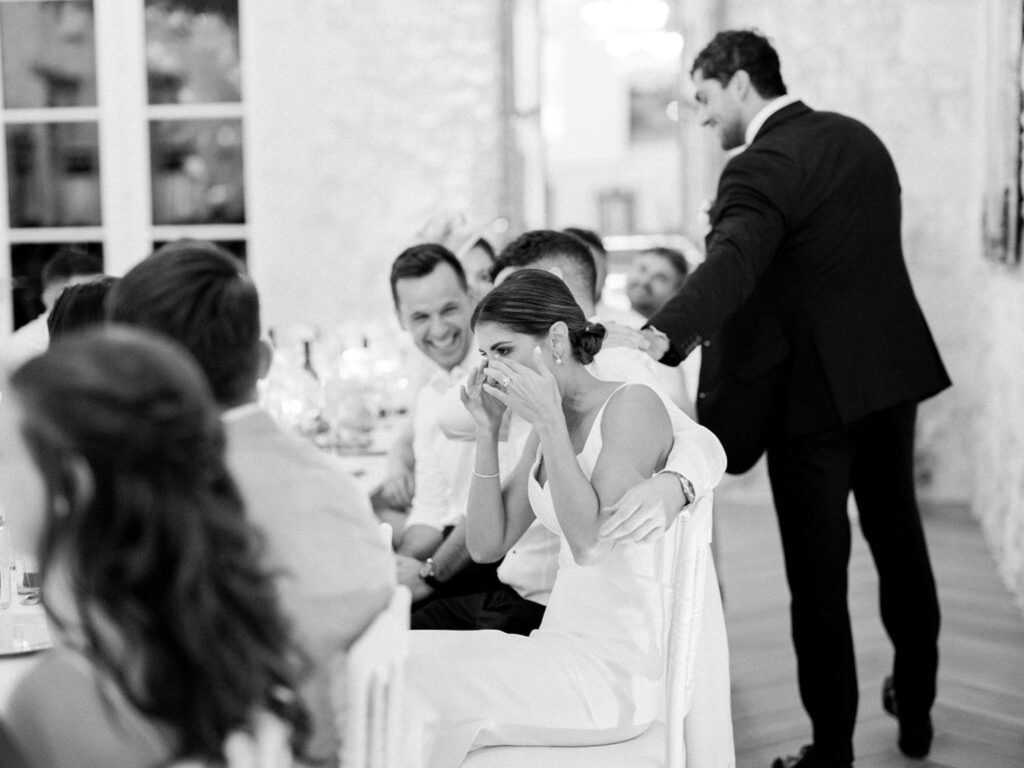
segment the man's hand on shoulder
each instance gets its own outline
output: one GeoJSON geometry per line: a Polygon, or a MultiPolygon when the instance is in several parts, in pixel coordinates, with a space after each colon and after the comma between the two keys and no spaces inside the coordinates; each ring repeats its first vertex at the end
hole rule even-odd
{"type": "Polygon", "coordinates": [[[646,351],[649,342],[642,331],[630,327],[616,322],[601,322],[607,332],[601,346],[610,348],[617,347],[646,351]]]}
{"type": "Polygon", "coordinates": [[[634,349],[645,352],[655,361],[659,361],[669,349],[670,344],[667,336],[653,327],[639,330],[614,322],[603,323],[606,330],[606,335],[603,342],[603,348],[621,348],[634,349]]]}

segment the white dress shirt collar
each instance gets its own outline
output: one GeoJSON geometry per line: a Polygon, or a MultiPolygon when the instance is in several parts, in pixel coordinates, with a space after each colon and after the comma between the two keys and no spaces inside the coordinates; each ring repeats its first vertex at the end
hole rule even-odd
{"type": "Polygon", "coordinates": [[[750,144],[754,139],[768,118],[785,107],[797,102],[798,98],[788,94],[776,98],[766,104],[754,117],[748,125],[745,132],[745,146],[750,144]]]}

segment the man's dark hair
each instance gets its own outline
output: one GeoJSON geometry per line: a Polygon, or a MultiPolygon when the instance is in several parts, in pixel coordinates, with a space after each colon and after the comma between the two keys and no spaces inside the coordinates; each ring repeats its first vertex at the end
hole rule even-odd
{"type": "Polygon", "coordinates": [[[106,319],[105,308],[106,299],[118,278],[104,276],[94,280],[70,286],[64,289],[55,302],[47,318],[50,342],[70,332],[100,324],[106,319]]]}
{"type": "Polygon", "coordinates": [[[221,406],[229,407],[244,403],[249,399],[259,374],[260,356],[260,322],[258,293],[252,281],[244,274],[241,262],[223,248],[204,241],[175,242],[158,250],[130,270],[114,288],[108,300],[108,315],[111,320],[145,328],[169,336],[191,352],[207,376],[215,398],[221,406]]]}
{"type": "Polygon", "coordinates": [[[491,273],[492,280],[505,269],[511,267],[520,268],[533,267],[543,260],[557,261],[563,264],[567,272],[572,272],[579,276],[581,282],[595,291],[596,271],[593,256],[585,242],[575,235],[553,230],[534,230],[522,234],[505,247],[494,264],[491,273]]]}
{"type": "Polygon", "coordinates": [[[390,286],[396,308],[398,307],[397,282],[402,279],[420,278],[430,274],[441,264],[446,264],[453,269],[462,290],[467,291],[468,285],[464,269],[453,253],[447,248],[437,243],[423,243],[405,249],[393,262],[390,274],[390,286]]]}
{"type": "Polygon", "coordinates": [[[691,75],[699,70],[704,79],[716,79],[725,87],[736,72],[742,70],[747,73],[753,86],[759,95],[765,98],[772,98],[785,95],[787,90],[781,76],[779,57],[766,37],[753,30],[729,30],[719,32],[713,39],[697,56],[691,70],[691,75]]]}
{"type": "Polygon", "coordinates": [[[597,251],[601,254],[608,254],[600,237],[595,231],[588,229],[576,227],[569,227],[562,230],[565,232],[579,238],[585,242],[587,246],[597,251]]]}
{"type": "Polygon", "coordinates": [[[103,271],[102,260],[97,256],[88,253],[78,248],[73,247],[61,249],[43,265],[40,275],[41,282],[44,288],[56,282],[65,281],[73,277],[84,275],[100,275],[103,271]]]}
{"type": "Polygon", "coordinates": [[[666,260],[677,274],[680,281],[688,275],[689,271],[689,265],[684,255],[680,251],[668,247],[658,246],[643,250],[641,254],[650,254],[658,256],[666,260]]]}

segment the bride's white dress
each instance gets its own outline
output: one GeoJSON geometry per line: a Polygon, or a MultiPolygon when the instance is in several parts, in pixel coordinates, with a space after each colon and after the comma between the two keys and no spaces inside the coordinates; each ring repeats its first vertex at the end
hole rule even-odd
{"type": "MultiPolygon", "coordinates": [[[[549,488],[538,483],[539,452],[529,479],[529,500],[539,521],[562,538],[558,574],[542,624],[528,637],[493,631],[413,631],[406,675],[409,693],[434,713],[425,738],[430,768],[458,767],[470,749],[495,744],[540,745],[580,745],[605,744],[636,737],[655,720],[662,702],[665,667],[666,629],[676,537],[668,536],[654,544],[619,544],[597,564],[581,567],[574,560],[558,524],[549,488]]],[[[605,408],[621,387],[601,407],[577,461],[589,480],[602,447],[601,423],[605,408]]]]}

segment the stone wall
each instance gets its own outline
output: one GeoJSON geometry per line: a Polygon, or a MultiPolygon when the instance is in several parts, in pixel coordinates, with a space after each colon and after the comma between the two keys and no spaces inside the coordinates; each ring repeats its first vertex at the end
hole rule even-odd
{"type": "Polygon", "coordinates": [[[387,271],[392,260],[429,216],[443,208],[464,208],[475,222],[496,216],[502,188],[502,120],[500,3],[471,0],[381,0],[371,3],[320,0],[306,3],[251,3],[243,18],[243,64],[245,72],[247,205],[251,231],[250,264],[265,298],[265,323],[280,327],[307,322],[328,331],[339,323],[391,316],[387,271]]]}
{"type": "Polygon", "coordinates": [[[972,295],[978,296],[983,316],[974,337],[977,366],[970,377],[978,408],[960,427],[969,435],[973,450],[971,455],[974,477],[972,507],[981,520],[1005,581],[1024,607],[1024,274],[1021,267],[1011,270],[997,264],[986,264],[975,277],[978,288],[972,295]]]}

